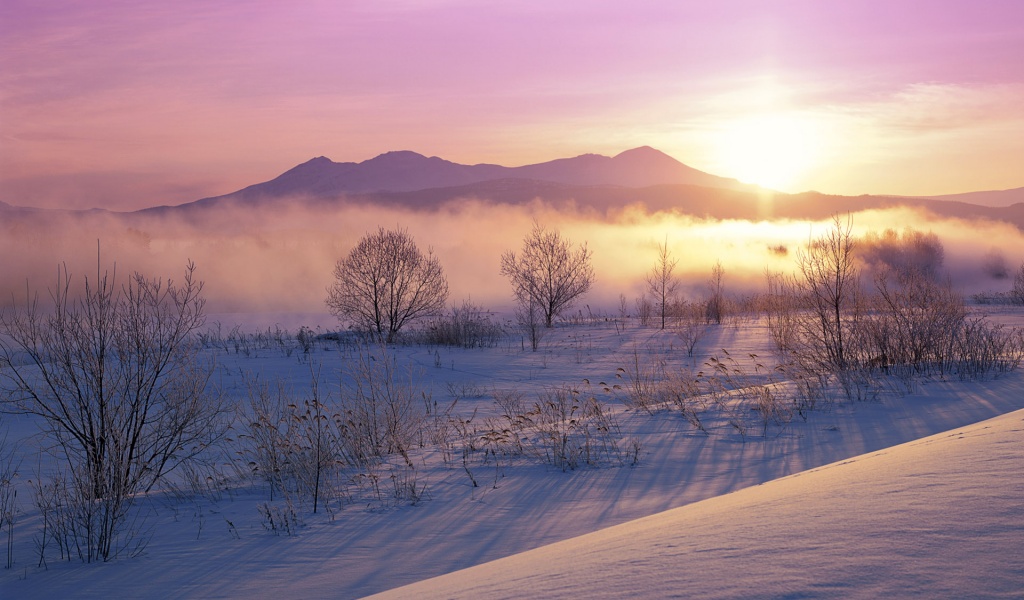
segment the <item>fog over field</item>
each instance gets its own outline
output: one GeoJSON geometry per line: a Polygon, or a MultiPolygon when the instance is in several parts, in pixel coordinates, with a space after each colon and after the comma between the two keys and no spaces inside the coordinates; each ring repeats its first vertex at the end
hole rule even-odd
{"type": "MultiPolygon", "coordinates": [[[[643,292],[643,278],[663,242],[679,261],[677,268],[684,294],[700,297],[711,267],[718,260],[725,269],[727,290],[736,296],[763,291],[765,270],[791,272],[799,249],[830,226],[830,221],[704,219],[662,210],[652,214],[639,204],[601,213],[588,209],[557,207],[539,200],[523,207],[472,199],[451,202],[436,210],[381,208],[357,204],[313,205],[301,199],[254,207],[217,207],[196,215],[129,213],[51,213],[44,222],[27,219],[0,236],[0,251],[6,258],[0,266],[0,297],[6,306],[14,298],[24,299],[26,281],[34,291],[54,286],[57,264],[66,264],[73,274],[95,276],[99,241],[101,266],[124,275],[136,270],[150,276],[179,278],[188,259],[196,262],[198,276],[205,281],[209,313],[326,313],[323,302],[335,262],[346,254],[364,234],[379,228],[406,228],[422,249],[432,248],[446,271],[452,303],[468,298],[487,308],[504,312],[512,305],[509,283],[499,274],[499,257],[505,250],[517,250],[535,220],[592,249],[597,280],[582,309],[600,313],[617,313],[621,293],[631,302],[643,292]]],[[[945,251],[943,270],[963,293],[1007,290],[1024,251],[1024,237],[1014,225],[990,221],[941,218],[918,209],[898,208],[850,213],[855,237],[892,228],[936,233],[945,251]],[[995,278],[987,265],[995,255],[1002,258],[1008,279],[995,278]]]]}

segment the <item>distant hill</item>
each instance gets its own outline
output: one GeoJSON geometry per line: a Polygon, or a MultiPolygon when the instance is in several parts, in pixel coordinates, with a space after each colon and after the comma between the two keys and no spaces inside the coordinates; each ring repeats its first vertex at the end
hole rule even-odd
{"type": "Polygon", "coordinates": [[[931,199],[949,201],[954,201],[983,206],[996,207],[1005,207],[1020,203],[1024,203],[1024,187],[1012,189],[1002,190],[972,192],[948,195],[930,196],[931,199]]]}
{"type": "Polygon", "coordinates": [[[911,207],[923,209],[941,217],[1009,222],[1024,231],[1024,204],[1002,207],[979,206],[962,202],[893,196],[840,196],[809,192],[794,194],[680,184],[668,184],[634,187],[611,185],[576,185],[529,179],[508,178],[463,185],[407,191],[356,192],[341,195],[276,196],[263,192],[259,194],[237,193],[172,207],[159,207],[132,213],[139,216],[173,214],[187,217],[195,223],[201,223],[205,212],[237,207],[268,208],[287,198],[290,206],[327,209],[345,204],[353,204],[401,209],[432,211],[462,200],[476,200],[498,204],[520,206],[539,199],[558,207],[569,207],[603,216],[613,216],[616,211],[631,205],[642,205],[649,212],[675,212],[700,218],[762,220],[785,219],[827,219],[830,215],[897,207],[911,207]]]}
{"type": "Polygon", "coordinates": [[[389,152],[359,163],[336,163],[325,157],[317,157],[288,170],[273,180],[253,185],[227,195],[199,200],[201,204],[218,203],[226,199],[256,201],[285,197],[332,198],[355,194],[409,192],[441,188],[452,188],[502,180],[525,180],[567,185],[640,187],[665,184],[682,184],[728,189],[755,190],[759,188],[730,179],[709,174],[690,167],[653,148],[641,147],[611,157],[589,154],[537,164],[515,167],[488,164],[464,165],[408,151],[389,152]]]}

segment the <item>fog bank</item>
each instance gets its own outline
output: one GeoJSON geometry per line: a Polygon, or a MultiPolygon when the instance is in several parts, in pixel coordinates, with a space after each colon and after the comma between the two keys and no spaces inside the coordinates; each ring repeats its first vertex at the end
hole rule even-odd
{"type": "MultiPolygon", "coordinates": [[[[450,304],[468,298],[489,309],[504,312],[511,307],[511,289],[499,272],[500,253],[518,248],[535,220],[578,243],[588,244],[598,278],[591,293],[576,307],[586,313],[617,313],[621,293],[631,305],[644,290],[644,275],[655,263],[658,245],[667,242],[686,296],[701,296],[713,263],[722,261],[727,294],[752,294],[762,289],[765,270],[792,272],[798,249],[830,228],[832,222],[728,220],[711,220],[664,212],[649,214],[636,205],[605,214],[536,202],[525,206],[498,205],[478,200],[463,200],[430,212],[354,205],[315,206],[298,201],[268,207],[214,208],[198,212],[170,211],[164,214],[55,213],[47,218],[9,222],[0,227],[0,247],[5,259],[0,267],[0,301],[5,307],[25,299],[26,289],[38,291],[43,299],[56,282],[58,264],[64,264],[80,283],[82,275],[96,278],[98,241],[100,269],[115,270],[121,282],[133,270],[154,277],[180,279],[187,261],[195,261],[199,278],[203,280],[210,314],[258,313],[279,321],[292,315],[326,315],[323,301],[334,265],[364,234],[379,227],[407,229],[422,250],[432,248],[444,267],[450,286],[450,304]]],[[[912,209],[889,209],[851,214],[854,235],[908,227],[936,233],[945,248],[944,272],[966,293],[1007,290],[1024,254],[1024,236],[1010,224],[936,218],[912,209]],[[999,279],[990,267],[995,257],[1001,257],[1010,278],[999,279]]]]}

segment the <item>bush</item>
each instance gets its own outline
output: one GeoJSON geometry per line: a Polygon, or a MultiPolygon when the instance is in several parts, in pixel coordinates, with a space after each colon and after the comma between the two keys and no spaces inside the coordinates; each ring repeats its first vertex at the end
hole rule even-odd
{"type": "Polygon", "coordinates": [[[452,306],[448,313],[432,321],[421,333],[423,343],[437,345],[466,348],[495,347],[505,333],[501,325],[492,319],[492,315],[469,300],[464,300],[461,306],[452,306]]]}
{"type": "Polygon", "coordinates": [[[419,437],[426,419],[427,394],[416,387],[414,372],[400,373],[397,361],[385,346],[363,347],[357,354],[356,363],[348,375],[347,385],[343,389],[339,403],[340,412],[334,417],[338,431],[340,452],[347,462],[364,467],[379,458],[391,454],[400,454],[410,464],[408,453],[419,437]]]}

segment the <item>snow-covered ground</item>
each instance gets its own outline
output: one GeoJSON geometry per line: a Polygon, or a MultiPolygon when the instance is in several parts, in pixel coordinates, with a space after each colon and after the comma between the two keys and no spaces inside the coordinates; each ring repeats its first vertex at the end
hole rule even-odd
{"type": "MultiPolygon", "coordinates": [[[[605,320],[559,327],[534,354],[513,337],[492,348],[467,350],[416,346],[398,347],[399,360],[416,368],[418,385],[443,407],[459,397],[452,414],[479,423],[494,412],[493,390],[520,390],[530,399],[554,386],[569,385],[606,403],[619,427],[620,461],[566,472],[536,460],[487,461],[478,452],[468,463],[476,488],[460,459],[448,460],[428,445],[412,453],[420,502],[384,502],[355,487],[346,506],[315,514],[304,504],[296,507],[301,525],[290,535],[275,535],[264,528],[257,507],[270,499],[266,483],[243,482],[211,498],[159,492],[141,502],[149,543],[143,556],[90,565],[48,559],[46,567],[38,567],[39,517],[26,500],[14,531],[14,569],[0,571],[0,597],[359,597],[479,565],[481,569],[423,583],[422,592],[444,596],[479,584],[479,595],[590,595],[582,585],[597,585],[609,595],[690,595],[874,596],[888,589],[957,596],[957,580],[980,592],[1012,592],[1024,585],[1019,552],[981,553],[985,538],[1022,548],[1022,481],[1020,412],[978,429],[970,425],[1024,408],[1024,375],[1018,372],[985,382],[928,381],[905,395],[890,390],[864,402],[841,401],[784,425],[741,435],[723,419],[708,418],[709,436],[697,431],[675,411],[649,413],[624,407],[625,391],[612,389],[618,369],[638,358],[647,365],[662,360],[675,369],[694,364],[672,333],[605,320]],[[878,454],[893,446],[962,428],[965,444],[950,445],[941,436],[878,454]],[[860,459],[719,498],[726,494],[852,458],[860,459]],[[584,545],[607,544],[608,552],[582,553],[575,537],[584,545]],[[503,563],[505,556],[517,566],[502,575],[503,563]],[[1015,519],[1018,525],[1000,530],[1000,522],[1015,519]],[[953,571],[946,562],[972,567],[953,571]]],[[[217,351],[217,381],[233,398],[244,398],[244,373],[258,373],[264,381],[280,378],[301,393],[310,372],[299,353],[272,348],[217,351]]],[[[727,349],[745,373],[772,359],[764,323],[743,320],[713,330],[699,347],[702,359],[727,349]]],[[[22,459],[21,482],[34,477],[40,460],[31,419],[4,415],[2,425],[22,459]]],[[[323,364],[322,389],[332,388],[349,354],[327,344],[314,352],[312,361],[323,364]]]]}
{"type": "Polygon", "coordinates": [[[1024,417],[1022,410],[766,483],[380,594],[378,598],[623,598],[627,597],[772,598],[876,598],[891,597],[947,598],[1022,597],[1024,585],[1024,417]]]}

